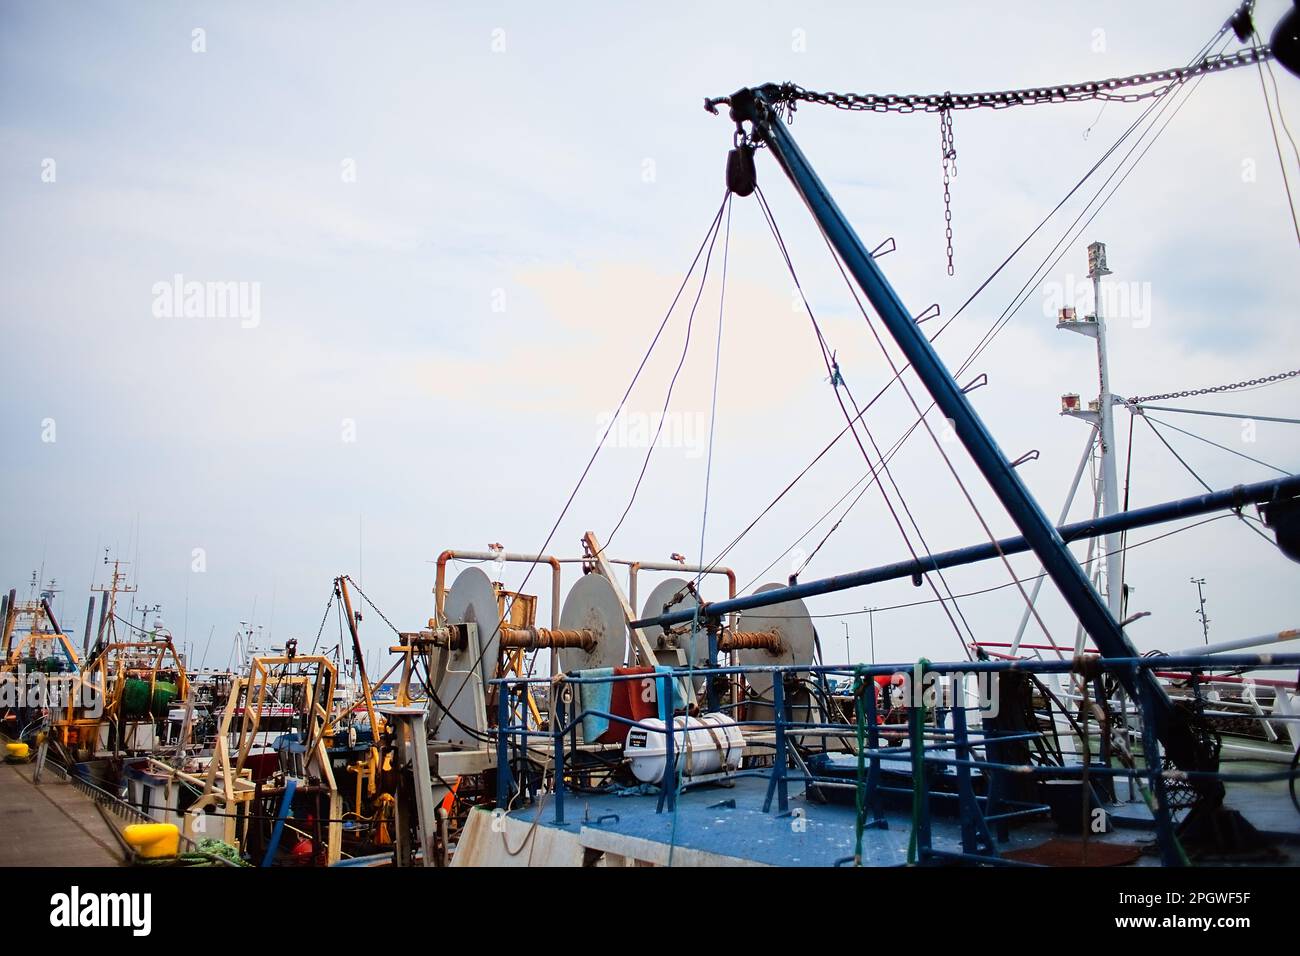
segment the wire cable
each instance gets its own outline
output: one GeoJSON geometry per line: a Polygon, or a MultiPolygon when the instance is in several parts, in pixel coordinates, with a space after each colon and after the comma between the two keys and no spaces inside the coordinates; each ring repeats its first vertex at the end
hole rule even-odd
{"type": "MultiPolygon", "coordinates": [[[[1265,80],[1263,64],[1257,63],[1259,78],[1268,116],[1270,128],[1277,155],[1287,201],[1287,205],[1293,224],[1298,246],[1300,246],[1300,220],[1297,216],[1296,208],[1281,147],[1265,80]]],[[[1257,33],[1251,31],[1257,46],[1263,46],[1257,33]]],[[[1278,113],[1281,117],[1281,104],[1278,100],[1278,113]]],[[[1292,137],[1291,143],[1295,150],[1295,142],[1292,137]]],[[[1287,134],[1290,139],[1289,128],[1287,134]]]]}
{"type": "MultiPolygon", "coordinates": [[[[592,468],[612,429],[659,341],[702,255],[715,237],[730,197],[729,189],[722,200],[669,307],[652,338],[610,420],[541,547],[535,552],[537,556],[529,564],[520,585],[514,590],[516,594],[523,592],[538,564],[541,555],[545,554],[592,468]]],[[[502,625],[512,611],[515,600],[513,596],[491,633],[481,646],[486,647],[496,638],[502,625]]],[[[446,708],[453,705],[471,681],[465,680],[446,708]]]]}
{"type": "MultiPolygon", "coordinates": [[[[813,614],[808,616],[813,619],[825,619],[849,617],[881,612],[913,608],[937,603],[936,599],[924,599],[887,606],[866,608],[859,610],[813,614]]],[[[1219,514],[1134,543],[1117,548],[1115,553],[1123,553],[1195,528],[1230,517],[1230,514],[1219,514]]],[[[974,597],[1006,589],[1015,586],[1018,581],[1009,581],[1000,584],[956,594],[958,598],[974,597]]],[[[1042,572],[1036,575],[1017,579],[1020,584],[1031,583],[1047,576],[1047,572],[1042,572]]],[[[1100,561],[1112,552],[1104,552],[1093,559],[1100,561]]]]}
{"type": "MultiPolygon", "coordinates": [[[[718,323],[710,414],[709,432],[700,533],[699,556],[703,559],[706,536],[716,422],[725,308],[726,283],[728,270],[731,209],[729,204],[726,220],[719,299],[718,323]]],[[[670,830],[668,866],[672,866],[677,828],[679,799],[683,787],[686,760],[679,760],[679,771],[676,776],[672,818],[670,830]]],[[[692,619],[688,644],[686,681],[689,688],[694,686],[694,665],[697,659],[696,648],[699,620],[698,613],[692,619]]],[[[669,733],[674,733],[674,716],[668,712],[669,733]]],[[[699,588],[702,582],[703,571],[696,574],[695,587],[699,588]]],[[[689,741],[689,715],[686,740],[689,741]]]]}
{"type": "MultiPolygon", "coordinates": [[[[921,543],[921,547],[929,553],[918,525],[899,488],[883,461],[883,457],[846,383],[827,345],[815,315],[804,291],[782,236],[760,187],[756,191],[762,209],[816,334],[837,401],[867,465],[874,473],[877,469],[856,431],[856,424],[860,424],[876,452],[878,462],[891,484],[921,543]],[[841,384],[857,412],[856,417],[850,415],[838,391],[841,384]]],[[[883,483],[878,480],[874,483],[879,490],[913,560],[919,560],[919,556],[883,483]]],[[[954,607],[942,606],[963,648],[967,648],[967,640],[957,619],[966,620],[954,603],[954,607]]],[[[928,573],[922,576],[938,598],[943,597],[938,587],[928,573]]],[[[941,584],[951,594],[941,572],[935,572],[941,584]]],[[[966,623],[967,633],[971,630],[966,623]]]]}
{"type": "MultiPolygon", "coordinates": [[[[1178,461],[1189,474],[1208,492],[1213,490],[1175,449],[1161,433],[1156,426],[1147,416],[1143,416],[1151,430],[1165,447],[1178,461]]],[[[1247,528],[1259,536],[1272,547],[1277,548],[1277,544],[1264,532],[1251,523],[1247,516],[1243,512],[1234,512],[1247,528]]]]}
{"type": "Polygon", "coordinates": [[[1046,274],[1057,265],[1081,234],[1093,221],[1131,174],[1199,85],[1204,75],[1196,78],[1191,85],[1163,93],[1153,101],[1124,133],[1121,141],[1150,115],[1151,121],[1126,152],[1037,267],[1008,306],[972,350],[957,371],[957,375],[963,374],[1020,310],[1046,274]],[[1173,111],[1158,130],[1155,125],[1170,107],[1173,111]],[[1124,166],[1141,146],[1136,158],[1124,171],[1124,166]],[[1118,175],[1118,180],[1106,195],[1101,195],[1118,175]],[[1145,147],[1141,144],[1154,128],[1155,132],[1145,147]],[[1088,216],[1089,210],[1101,198],[1096,207],[1088,216]],[[1086,214],[1088,219],[1079,224],[1086,214]]]}
{"type": "MultiPolygon", "coordinates": [[[[1069,200],[1095,174],[1161,101],[1157,97],[1143,111],[1102,154],[1069,190],[1063,198],[1044,216],[1003,260],[976,288],[958,308],[929,339],[933,344],[943,333],[1017,256],[1069,200]]],[[[796,475],[790,482],[732,541],[709,565],[711,569],[717,567],[725,558],[773,508],[850,429],[846,427],[796,475]]],[[[1190,62],[1197,63],[1229,30],[1226,23],[1197,53],[1190,62]]],[[[887,382],[865,407],[864,413],[890,388],[898,375],[887,382]]],[[[962,365],[962,372],[970,367],[973,356],[962,365]]],[[[901,371],[906,371],[911,365],[904,365],[901,371]]],[[[780,560],[780,555],[773,563],[780,560]]]]}
{"type": "Polygon", "coordinates": [[[1154,419],[1149,413],[1143,412],[1144,417],[1165,427],[1191,437],[1241,458],[1268,468],[1285,476],[1293,475],[1293,472],[1275,466],[1227,446],[1220,444],[1202,436],[1181,428],[1161,419],[1154,419]]]}
{"type": "MultiPolygon", "coordinates": [[[[676,367],[671,377],[654,435],[648,444],[641,468],[626,506],[613,529],[606,537],[602,547],[608,548],[625,521],[635,501],[666,419],[673,392],[679,376],[688,355],[695,316],[706,285],[714,247],[719,231],[715,229],[709,243],[701,275],[699,288],[689,313],[682,350],[676,367]]],[[[729,228],[731,195],[729,192],[723,202],[728,212],[728,224],[729,228]]]]}

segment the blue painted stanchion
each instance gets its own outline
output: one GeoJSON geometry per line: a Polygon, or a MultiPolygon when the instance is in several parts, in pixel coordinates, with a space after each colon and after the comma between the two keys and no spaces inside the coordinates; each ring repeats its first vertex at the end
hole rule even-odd
{"type": "Polygon", "coordinates": [[[286,820],[289,814],[298,782],[296,778],[290,777],[286,781],[285,788],[276,818],[271,837],[268,843],[261,867],[270,867],[274,860],[282,835],[286,820]]]}
{"type": "Polygon", "coordinates": [[[1152,803],[1151,809],[1155,818],[1157,837],[1162,863],[1166,866],[1181,866],[1185,862],[1178,846],[1164,778],[1162,750],[1155,728],[1155,719],[1149,694],[1140,689],[1138,696],[1138,701],[1142,726],[1143,751],[1152,803]]]}
{"type": "Polygon", "coordinates": [[[863,693],[867,730],[866,738],[870,753],[869,758],[866,785],[866,803],[871,812],[872,819],[865,825],[868,829],[888,829],[888,824],[883,815],[879,789],[880,777],[880,758],[878,753],[879,739],[876,694],[876,686],[873,678],[868,678],[863,693]]]}
{"type": "Polygon", "coordinates": [[[954,751],[959,762],[955,769],[958,784],[959,810],[963,851],[969,855],[992,857],[998,855],[973,788],[971,770],[968,762],[971,756],[964,696],[964,688],[956,681],[952,681],[953,693],[958,696],[951,711],[954,735],[954,751]]]}
{"type": "Polygon", "coordinates": [[[656,811],[661,813],[666,808],[670,810],[675,809],[677,784],[675,743],[675,730],[673,676],[666,674],[656,680],[660,715],[664,721],[665,733],[665,767],[661,782],[656,811]]]}
{"type": "Polygon", "coordinates": [[[770,812],[772,801],[775,794],[779,815],[788,812],[787,740],[784,689],[782,676],[778,674],[773,682],[773,714],[775,738],[775,753],[773,770],[763,808],[764,813],[770,812]]]}
{"type": "MultiPolygon", "coordinates": [[[[707,628],[707,648],[709,668],[716,668],[718,664],[718,626],[714,625],[707,628]]],[[[711,676],[706,679],[706,704],[709,712],[718,712],[720,705],[717,681],[711,676]]]]}
{"type": "Polygon", "coordinates": [[[509,802],[511,778],[508,750],[508,736],[510,728],[509,705],[509,683],[503,683],[498,686],[498,709],[496,735],[497,804],[498,808],[505,808],[509,802]]]}
{"type": "Polygon", "coordinates": [[[565,750],[564,743],[566,711],[565,692],[563,685],[554,685],[551,704],[551,715],[554,755],[555,824],[564,825],[564,804],[565,786],[564,782],[565,762],[565,750]]]}

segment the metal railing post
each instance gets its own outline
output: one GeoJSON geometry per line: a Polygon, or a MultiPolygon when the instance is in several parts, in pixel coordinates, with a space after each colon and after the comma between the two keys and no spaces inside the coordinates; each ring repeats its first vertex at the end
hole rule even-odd
{"type": "Polygon", "coordinates": [[[661,709],[665,727],[665,765],[656,812],[662,812],[666,807],[671,810],[675,809],[676,797],[676,770],[674,702],[672,677],[668,676],[658,677],[658,699],[662,704],[661,709]]]}
{"type": "Polygon", "coordinates": [[[777,800],[778,813],[783,814],[788,812],[788,783],[786,770],[787,756],[787,740],[785,716],[784,672],[775,672],[773,684],[773,708],[776,749],[772,776],[764,806],[764,812],[769,812],[774,789],[777,800]]]}
{"type": "Polygon", "coordinates": [[[965,701],[965,687],[961,679],[949,678],[949,685],[955,698],[951,709],[953,729],[954,752],[959,762],[955,768],[958,784],[960,820],[963,852],[973,855],[997,856],[994,843],[974,791],[969,763],[971,757],[965,701]]]}
{"type": "Polygon", "coordinates": [[[869,751],[866,793],[867,804],[870,809],[872,818],[868,826],[877,829],[887,829],[888,825],[882,813],[879,791],[880,769],[880,758],[877,752],[879,740],[876,692],[877,686],[873,675],[868,680],[863,689],[866,729],[866,740],[869,751]]]}
{"type": "MultiPolygon", "coordinates": [[[[913,756],[912,767],[915,788],[919,788],[919,799],[916,799],[912,824],[915,831],[916,859],[917,865],[926,863],[931,848],[930,793],[925,752],[924,709],[913,700],[909,712],[909,748],[913,756]]],[[[914,800],[917,795],[914,788],[914,800]]]]}
{"type": "Polygon", "coordinates": [[[1142,684],[1136,682],[1137,686],[1136,702],[1139,707],[1142,729],[1143,753],[1153,806],[1149,807],[1155,818],[1158,844],[1160,848],[1162,864],[1166,866],[1179,866],[1183,863],[1174,832],[1164,775],[1162,750],[1156,731],[1154,709],[1148,693],[1142,684]]]}
{"type": "Polygon", "coordinates": [[[509,683],[501,683],[498,698],[497,733],[496,742],[497,782],[497,808],[505,808],[509,801],[509,792],[512,776],[509,763],[508,748],[509,714],[509,683]]]}
{"type": "Polygon", "coordinates": [[[567,709],[565,698],[565,688],[560,685],[553,685],[551,713],[553,742],[555,806],[555,824],[564,825],[564,770],[565,766],[564,753],[565,720],[567,709]]]}

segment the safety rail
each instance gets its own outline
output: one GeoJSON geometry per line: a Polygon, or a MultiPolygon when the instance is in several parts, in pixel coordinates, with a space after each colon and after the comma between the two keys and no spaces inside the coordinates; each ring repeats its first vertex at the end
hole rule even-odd
{"type": "MultiPolygon", "coordinates": [[[[545,784],[546,769],[539,775],[528,772],[530,740],[543,739],[551,762],[553,824],[565,825],[566,776],[575,772],[579,729],[585,718],[594,717],[663,736],[665,768],[657,786],[657,813],[673,809],[684,782],[677,750],[690,731],[669,716],[660,727],[605,710],[581,707],[573,687],[654,680],[660,700],[673,700],[673,682],[771,674],[771,699],[743,701],[771,711],[771,718],[735,720],[746,734],[746,748],[772,748],[772,766],[746,766],[722,776],[767,778],[763,813],[789,814],[790,787],[850,787],[856,791],[858,849],[853,860],[861,860],[861,831],[885,826],[881,796],[888,793],[913,794],[912,845],[908,858],[921,863],[945,860],[1014,864],[999,857],[989,826],[994,823],[1001,840],[1010,818],[1048,813],[1049,805],[1016,800],[998,791],[1014,776],[1039,780],[1078,780],[1083,787],[1096,780],[1127,778],[1141,794],[1153,816],[1162,861],[1169,866],[1187,862],[1175,833],[1175,812],[1168,797],[1170,785],[1213,779],[1224,783],[1293,780],[1298,768],[1274,772],[1235,772],[1164,769],[1161,745],[1156,735],[1153,684],[1138,680],[1135,714],[1142,747],[1125,765],[1115,766],[1111,754],[1100,764],[1085,741],[1086,763],[1052,765],[991,759],[989,753],[1008,743],[1046,737],[1052,732],[1040,728],[1015,734],[968,726],[967,712],[986,712],[987,702],[968,707],[964,680],[984,674],[1072,675],[1099,690],[1102,677],[1176,670],[1198,674],[1227,669],[1238,675],[1257,670],[1300,670],[1300,654],[1153,655],[1112,660],[1089,655],[1063,660],[1016,659],[906,664],[745,666],[662,669],[651,672],[590,676],[578,672],[548,677],[505,676],[489,682],[497,688],[495,742],[498,808],[508,808],[515,792],[536,798],[545,784]],[[906,724],[880,724],[874,679],[902,674],[905,681],[948,681],[948,701],[905,706],[906,724]],[[830,678],[851,678],[854,722],[794,719],[787,693],[787,681],[810,680],[823,718],[829,718],[830,678]],[[851,780],[812,772],[791,739],[855,737],[856,777],[851,780]],[[937,799],[958,801],[963,851],[940,851],[931,840],[930,803],[937,799]],[[533,730],[524,719],[514,720],[529,684],[553,684],[548,728],[533,730]],[[912,774],[912,790],[882,783],[882,761],[900,756],[922,764],[926,771],[912,774]],[[934,771],[952,768],[957,792],[935,790],[926,784],[934,771]],[[979,795],[973,785],[973,770],[988,776],[987,792],[979,795]],[[908,738],[902,745],[881,746],[881,736],[901,736],[908,738]]],[[[1087,725],[1096,721],[1082,708],[1077,736],[1092,736],[1087,725]]],[[[1116,724],[1127,734],[1130,722],[1128,713],[1116,714],[1116,724]]],[[[735,701],[713,711],[735,710],[735,701]]]]}
{"type": "MultiPolygon", "coordinates": [[[[64,781],[119,818],[131,823],[154,823],[158,821],[125,801],[119,796],[97,785],[54,761],[47,761],[43,766],[43,770],[51,770],[64,781]]],[[[183,834],[179,834],[180,853],[197,852],[197,844],[183,834]]]]}

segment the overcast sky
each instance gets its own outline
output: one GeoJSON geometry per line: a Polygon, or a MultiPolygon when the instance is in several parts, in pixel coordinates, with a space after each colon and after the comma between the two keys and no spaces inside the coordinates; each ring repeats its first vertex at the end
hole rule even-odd
{"type": "MultiPolygon", "coordinates": [[[[23,591],[33,568],[59,580],[65,626],[79,631],[89,585],[104,583],[103,550],[130,562],[140,603],[160,604],[171,630],[222,666],[241,619],[311,645],[335,574],[351,573],[400,628],[417,628],[432,612],[433,559],[443,548],[540,548],[667,307],[721,200],[730,122],[702,111],[701,99],[758,82],[791,80],[812,89],[891,93],[1001,89],[1117,76],[1185,64],[1230,12],[1230,2],[714,4],[24,3],[0,3],[0,313],[3,317],[0,581],[23,591]],[[173,283],[237,283],[221,315],[189,315],[173,283]]],[[[1106,241],[1119,313],[1110,322],[1114,389],[1130,396],[1237,381],[1298,367],[1300,263],[1258,75],[1252,67],[1206,79],[1129,178],[968,372],[990,380],[971,397],[1008,456],[1040,451],[1020,472],[1055,520],[1082,450],[1088,426],[1057,415],[1062,392],[1096,393],[1092,341],[1053,328],[1057,299],[1085,311],[1086,242],[1106,241]]],[[[1096,102],[955,115],[954,278],[946,275],[938,118],[799,108],[793,132],[868,245],[896,239],[882,266],[910,307],[952,313],[1144,108],[1096,102]]],[[[807,318],[753,198],[733,203],[705,554],[716,555],[844,425],[807,318]]],[[[1214,640],[1300,626],[1296,568],[1236,519],[1229,518],[1134,550],[1127,559],[1132,609],[1153,612],[1129,631],[1143,648],[1183,648],[1201,640],[1192,576],[1204,577],[1214,640]]],[[[699,556],[719,304],[719,239],[666,432],[611,554],[646,560],[699,556]]],[[[888,366],[805,212],[769,155],[759,154],[759,177],[847,385],[862,402],[888,379],[888,366]]],[[[607,536],[626,504],[644,455],[636,425],[658,411],[682,348],[688,309],[679,306],[627,406],[630,428],[600,455],[549,550],[574,557],[584,530],[607,536]]],[[[839,515],[804,534],[867,468],[847,437],[727,557],[742,581],[782,580],[839,515]]],[[[932,551],[983,541],[985,535],[926,433],[914,434],[890,468],[932,551]]],[[[1092,194],[1086,188],[936,342],[945,362],[958,367],[1092,194]]],[[[870,490],[807,568],[805,579],[908,557],[880,492],[870,490]]],[[[874,614],[879,659],[960,658],[961,648],[942,610],[933,605],[874,614]]],[[[1291,472],[1300,464],[1300,428],[1167,414],[1171,423],[1291,472]]],[[[835,659],[847,621],[855,659],[868,656],[868,617],[836,614],[927,599],[931,592],[900,582],[811,602],[835,659]]],[[[1139,421],[1132,454],[1132,506],[1196,494],[1201,487],[1139,421]]],[[[1277,473],[1170,430],[1171,444],[1215,489],[1277,473]]],[[[959,602],[980,640],[1010,640],[1024,604],[1012,587],[959,602]]],[[[1182,403],[1246,415],[1295,415],[1299,383],[1182,403]]],[[[897,386],[865,418],[880,447],[891,447],[915,415],[897,386]]],[[[945,446],[995,534],[1014,530],[957,445],[945,446]]],[[[947,574],[956,593],[1006,583],[1007,569],[992,563],[947,574]]],[[[1075,625],[1048,586],[1043,617],[1058,641],[1071,642],[1075,625]]],[[[1295,78],[1275,67],[1286,117],[1300,123],[1295,78]]],[[[378,657],[392,636],[373,613],[363,623],[366,646],[378,657]]],[[[1259,27],[1267,35],[1286,3],[1260,2],[1259,27]]],[[[1120,455],[1128,454],[1129,414],[1119,411],[1120,455]]],[[[529,581],[549,621],[545,579],[529,581]]],[[[1036,573],[1033,556],[1012,561],[1018,574],[1036,573]]],[[[1293,189],[1300,172],[1284,138],[1293,189]]],[[[1086,490],[1071,517],[1089,514],[1086,490]]]]}

